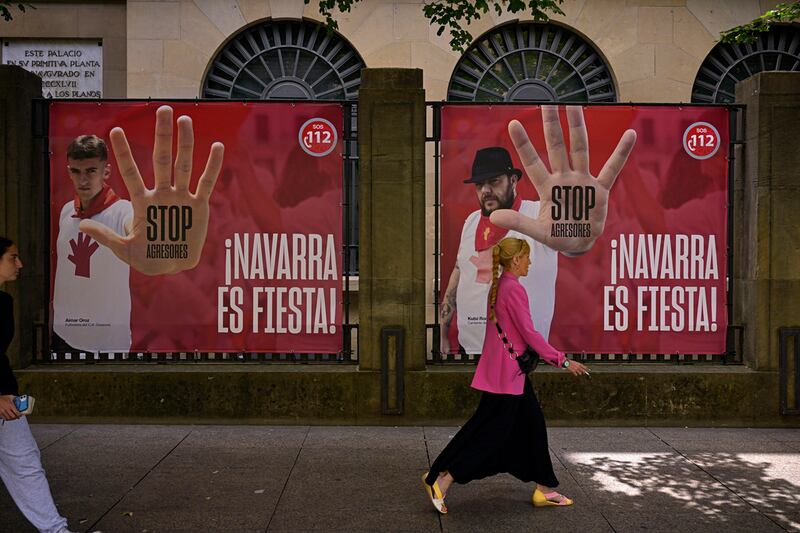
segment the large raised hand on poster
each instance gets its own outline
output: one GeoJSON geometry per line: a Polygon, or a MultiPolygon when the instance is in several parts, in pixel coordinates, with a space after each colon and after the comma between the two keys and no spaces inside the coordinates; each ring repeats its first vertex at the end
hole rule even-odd
{"type": "Polygon", "coordinates": [[[194,145],[194,133],[191,117],[181,116],[177,121],[177,155],[173,163],[173,109],[167,105],[157,109],[153,153],[154,188],[148,190],[140,173],[123,129],[118,127],[112,129],[109,135],[116,162],[129,194],[133,209],[133,216],[126,235],[121,235],[101,223],[87,219],[80,222],[80,230],[111,250],[120,259],[141,273],[148,275],[173,274],[194,268],[199,262],[206,239],[209,220],[209,201],[222,166],[224,147],[219,141],[211,145],[207,162],[194,193],[190,191],[194,145]]]}
{"type": "Polygon", "coordinates": [[[491,222],[505,228],[523,233],[557,251],[569,254],[581,254],[587,252],[603,232],[608,211],[609,195],[617,176],[623,168],[636,142],[636,131],[629,129],[623,133],[615,149],[596,177],[590,175],[588,136],[582,106],[566,106],[570,143],[568,155],[557,106],[542,106],[541,110],[544,134],[550,167],[549,170],[533,145],[523,125],[516,119],[508,124],[508,132],[524,168],[540,198],[539,215],[534,219],[511,209],[497,210],[490,215],[491,222]]]}

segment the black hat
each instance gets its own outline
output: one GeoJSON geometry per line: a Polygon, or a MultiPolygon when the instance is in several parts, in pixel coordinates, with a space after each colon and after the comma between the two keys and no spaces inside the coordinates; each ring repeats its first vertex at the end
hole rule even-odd
{"type": "Polygon", "coordinates": [[[504,174],[515,175],[519,178],[522,174],[521,170],[514,168],[512,160],[509,153],[505,148],[499,147],[488,147],[479,150],[476,152],[472,167],[472,173],[471,177],[463,182],[464,184],[475,183],[480,183],[497,176],[504,174]]]}

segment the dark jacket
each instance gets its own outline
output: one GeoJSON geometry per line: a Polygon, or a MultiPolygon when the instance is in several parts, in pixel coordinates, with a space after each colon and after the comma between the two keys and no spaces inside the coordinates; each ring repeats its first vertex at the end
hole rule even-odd
{"type": "Polygon", "coordinates": [[[13,298],[7,293],[0,290],[0,395],[7,395],[11,394],[16,396],[19,394],[17,381],[10,366],[6,351],[13,338],[15,329],[13,310],[13,298]]]}

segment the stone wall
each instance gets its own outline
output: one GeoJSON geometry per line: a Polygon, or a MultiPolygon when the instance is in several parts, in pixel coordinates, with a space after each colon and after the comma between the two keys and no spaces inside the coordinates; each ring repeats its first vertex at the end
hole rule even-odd
{"type": "Polygon", "coordinates": [[[381,370],[381,329],[385,327],[401,327],[405,335],[403,362],[404,369],[424,369],[425,322],[424,309],[425,262],[423,255],[425,247],[424,210],[424,132],[425,94],[422,88],[422,72],[417,69],[364,69],[359,101],[359,179],[360,251],[359,310],[361,314],[359,333],[359,368],[370,370],[381,370]]]}
{"type": "Polygon", "coordinates": [[[734,298],[733,323],[744,325],[744,355],[749,366],[759,370],[778,370],[778,327],[800,327],[800,204],[800,154],[797,141],[800,136],[800,72],[771,72],[758,74],[737,85],[737,102],[746,104],[746,144],[738,153],[734,187],[734,298]]]}
{"type": "MultiPolygon", "coordinates": [[[[233,365],[177,365],[169,366],[119,366],[113,371],[96,366],[56,367],[17,371],[21,388],[37,398],[35,422],[106,423],[179,423],[401,425],[460,425],[475,411],[481,393],[469,387],[473,369],[466,367],[406,372],[406,406],[402,416],[381,414],[379,374],[345,367],[310,366],[298,372],[287,366],[256,367],[247,373],[233,365]]],[[[665,367],[655,372],[650,365],[627,365],[594,371],[591,380],[581,380],[563,371],[541,368],[534,373],[534,385],[549,426],[607,426],[798,427],[800,418],[779,415],[777,372],[755,372],[743,367],[665,367]]]]}
{"type": "Polygon", "coordinates": [[[0,285],[1,289],[11,294],[15,302],[14,317],[17,325],[14,340],[7,353],[13,367],[24,367],[33,362],[35,323],[44,324],[47,316],[43,304],[48,286],[45,261],[47,245],[45,225],[47,211],[45,173],[45,143],[40,131],[34,131],[34,99],[42,97],[41,78],[17,66],[0,65],[0,234],[17,242],[23,267],[19,280],[0,285]]]}

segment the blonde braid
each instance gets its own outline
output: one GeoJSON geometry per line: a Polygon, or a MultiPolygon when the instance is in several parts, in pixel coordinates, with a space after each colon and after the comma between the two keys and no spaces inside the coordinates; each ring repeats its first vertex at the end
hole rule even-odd
{"type": "Polygon", "coordinates": [[[491,321],[495,322],[496,318],[494,308],[496,302],[497,288],[499,276],[500,262],[500,254],[501,252],[499,243],[492,248],[492,281],[490,293],[490,306],[489,317],[491,321]]]}
{"type": "Polygon", "coordinates": [[[514,238],[504,238],[492,248],[492,281],[489,298],[489,317],[491,321],[496,322],[495,307],[497,296],[497,290],[500,271],[500,265],[505,270],[511,267],[512,261],[514,257],[523,256],[530,256],[530,247],[525,240],[514,238]]]}

